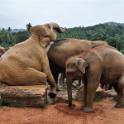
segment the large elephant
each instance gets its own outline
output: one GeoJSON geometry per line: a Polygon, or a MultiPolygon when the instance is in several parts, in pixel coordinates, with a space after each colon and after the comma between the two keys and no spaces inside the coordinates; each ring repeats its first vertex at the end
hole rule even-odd
{"type": "Polygon", "coordinates": [[[124,55],[120,52],[114,48],[110,46],[99,46],[94,48],[82,53],[82,54],[71,57],[66,61],[66,68],[67,82],[67,86],[69,102],[69,106],[73,105],[72,104],[72,91],[71,89],[72,81],[77,79],[82,78],[84,83],[84,111],[87,112],[91,112],[93,109],[93,101],[95,93],[96,90],[99,84],[99,83],[104,84],[108,83],[109,84],[113,85],[114,88],[118,95],[118,101],[115,107],[124,107],[124,55]]]}
{"type": "Polygon", "coordinates": [[[1,56],[0,61],[0,82],[9,85],[30,85],[43,84],[47,84],[47,80],[50,86],[50,90],[51,88],[50,95],[53,96],[51,95],[55,96],[56,88],[56,84],[50,69],[47,55],[46,51],[46,47],[48,46],[51,41],[55,41],[56,39],[56,32],[62,32],[65,30],[58,25],[59,24],[53,23],[48,23],[48,24],[32,26],[30,29],[31,35],[28,39],[22,42],[17,44],[12,47],[5,53],[1,56]]]}
{"type": "Polygon", "coordinates": [[[85,51],[94,47],[101,45],[109,45],[106,42],[102,41],[96,41],[82,40],[69,38],[67,39],[61,40],[54,42],[54,45],[53,43],[48,51],[48,58],[50,63],[50,67],[55,80],[57,83],[59,73],[65,73],[65,63],[66,61],[69,57],[85,51]]]}

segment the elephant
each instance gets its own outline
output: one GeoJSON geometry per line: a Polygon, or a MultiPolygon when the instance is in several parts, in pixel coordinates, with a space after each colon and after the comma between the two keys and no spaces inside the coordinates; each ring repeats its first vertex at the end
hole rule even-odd
{"type": "Polygon", "coordinates": [[[57,37],[56,33],[59,32],[64,32],[64,28],[60,27],[58,24],[54,23],[46,23],[48,24],[32,26],[30,29],[31,35],[28,39],[20,43],[16,44],[13,46],[1,56],[0,61],[0,82],[11,86],[26,85],[32,85],[47,84],[47,80],[50,86],[50,90],[49,94],[50,96],[55,98],[56,94],[56,84],[50,69],[49,64],[49,63],[46,51],[47,46],[51,43],[49,42],[55,41],[57,37]]]}
{"type": "Polygon", "coordinates": [[[97,87],[98,89],[99,84],[111,84],[114,88],[118,95],[118,100],[115,106],[115,107],[119,108],[124,107],[124,55],[116,49],[110,46],[101,45],[86,51],[80,54],[70,57],[66,62],[66,68],[67,84],[68,98],[69,106],[72,106],[72,88],[71,90],[72,81],[73,81],[80,78],[83,80],[84,84],[84,107],[83,111],[88,112],[94,111],[93,110],[93,101],[95,94],[97,87]]]}
{"type": "MultiPolygon", "coordinates": [[[[64,75],[65,71],[65,66],[66,68],[65,63],[66,61],[69,57],[85,51],[85,50],[90,49],[97,46],[104,45],[108,45],[107,42],[103,41],[94,41],[84,40],[69,38],[61,40],[59,40],[54,42],[50,47],[48,51],[48,57],[50,65],[51,70],[54,78],[57,83],[59,73],[63,73],[64,75]]],[[[57,89],[59,89],[58,87],[57,89]]]]}

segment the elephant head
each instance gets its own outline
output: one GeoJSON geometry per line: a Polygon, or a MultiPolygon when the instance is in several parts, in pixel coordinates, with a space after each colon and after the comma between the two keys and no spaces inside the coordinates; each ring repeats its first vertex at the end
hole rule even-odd
{"type": "Polygon", "coordinates": [[[57,36],[56,37],[56,32],[57,32],[61,33],[65,31],[65,29],[60,27],[58,24],[54,23],[47,23],[49,24],[40,25],[32,26],[30,27],[30,31],[32,35],[32,37],[38,40],[39,42],[40,40],[40,44],[44,47],[46,47],[51,41],[55,41],[57,36]]]}
{"type": "Polygon", "coordinates": [[[84,59],[77,57],[73,57],[69,58],[66,62],[66,70],[67,82],[67,86],[68,98],[69,106],[72,106],[72,83],[74,80],[81,79],[85,73],[87,66],[88,68],[88,64],[84,59]]]}

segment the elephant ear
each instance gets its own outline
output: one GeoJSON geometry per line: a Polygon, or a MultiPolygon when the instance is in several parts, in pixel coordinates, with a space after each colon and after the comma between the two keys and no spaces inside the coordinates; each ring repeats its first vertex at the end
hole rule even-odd
{"type": "Polygon", "coordinates": [[[83,74],[85,74],[85,71],[88,66],[88,64],[84,59],[80,58],[78,58],[76,62],[76,66],[79,71],[83,74]]]}
{"type": "Polygon", "coordinates": [[[57,23],[52,22],[52,23],[47,24],[47,26],[51,28],[55,31],[59,33],[62,33],[66,31],[68,29],[60,27],[57,23]]]}

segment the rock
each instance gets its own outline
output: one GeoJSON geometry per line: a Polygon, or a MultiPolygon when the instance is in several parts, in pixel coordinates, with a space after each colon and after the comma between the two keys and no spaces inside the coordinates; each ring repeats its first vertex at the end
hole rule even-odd
{"type": "Polygon", "coordinates": [[[44,107],[47,103],[47,86],[43,85],[35,85],[33,86],[10,86],[0,87],[0,94],[1,98],[0,102],[3,102],[0,104],[5,104],[11,106],[25,107],[29,106],[27,107],[44,107]]]}
{"type": "MultiPolygon", "coordinates": [[[[105,91],[105,90],[99,87],[98,88],[96,91],[95,97],[94,100],[97,101],[98,101],[104,98],[109,97],[114,97],[118,94],[114,91],[114,89],[109,90],[105,91]]],[[[84,93],[84,86],[81,86],[77,91],[75,97],[74,96],[75,100],[80,101],[82,102],[84,99],[84,95],[83,97],[84,93]]]]}

